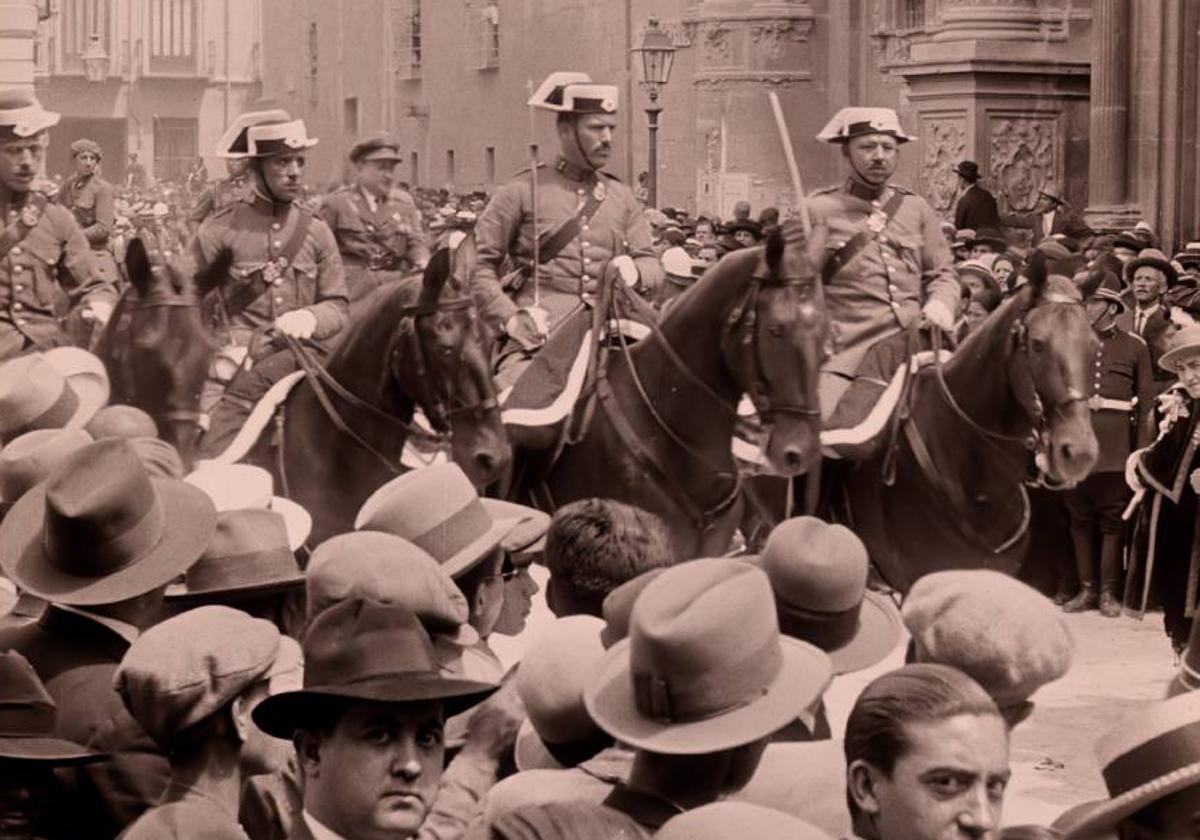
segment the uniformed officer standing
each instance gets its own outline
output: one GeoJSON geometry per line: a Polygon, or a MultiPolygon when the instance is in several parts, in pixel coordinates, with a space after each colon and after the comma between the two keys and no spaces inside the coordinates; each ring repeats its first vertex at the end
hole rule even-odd
{"type": "Polygon", "coordinates": [[[888,183],[896,167],[900,145],[910,140],[892,109],[852,107],[840,110],[818,136],[819,140],[840,145],[850,172],[844,184],[816,191],[808,202],[815,223],[828,229],[827,259],[823,271],[826,302],[831,322],[833,354],[821,370],[820,394],[823,417],[830,418],[846,394],[847,407],[870,404],[904,361],[907,347],[906,331],[924,320],[948,332],[953,329],[961,294],[948,245],[941,231],[941,221],[925,200],[904,188],[888,183]]]}
{"type": "Polygon", "coordinates": [[[272,330],[292,337],[327,342],[340,332],[348,317],[348,300],[343,268],[334,237],[326,223],[295,203],[303,194],[304,151],[318,143],[316,138],[308,138],[303,120],[292,120],[286,111],[274,110],[243,114],[226,133],[220,156],[247,159],[252,185],[249,200],[229,204],[202,224],[193,243],[199,266],[210,264],[224,248],[234,253],[230,277],[213,293],[216,318],[224,346],[218,355],[218,363],[232,361],[239,369],[211,413],[211,426],[201,445],[207,455],[220,453],[241,426],[256,401],[280,378],[298,367],[290,351],[267,333],[272,330]]]}
{"type": "Polygon", "coordinates": [[[59,194],[59,203],[72,211],[92,250],[93,265],[100,280],[115,284],[118,279],[117,267],[109,247],[109,238],[115,223],[115,191],[113,186],[99,174],[102,152],[101,148],[94,140],[79,138],[70,145],[75,173],[66,179],[59,194]]]}
{"type": "Polygon", "coordinates": [[[650,227],[631,189],[605,171],[617,125],[618,87],[592,83],[585,73],[552,73],[528,101],[532,107],[556,113],[560,152],[552,166],[540,166],[536,176],[537,201],[536,220],[533,203],[535,173],[525,170],[498,190],[474,226],[479,258],[472,279],[480,310],[492,325],[528,351],[538,347],[555,326],[585,305],[583,296],[597,293],[604,265],[612,259],[625,281],[648,295],[663,282],[663,270],[653,250],[650,227]],[[533,281],[534,231],[538,232],[539,283],[533,281]],[[535,302],[544,313],[534,313],[535,302]]]}
{"type": "Polygon", "coordinates": [[[234,202],[244,200],[252,194],[250,187],[251,180],[247,174],[248,162],[244,159],[226,159],[227,177],[206,188],[199,196],[189,216],[190,225],[195,229],[210,216],[234,202]]]}
{"type": "Polygon", "coordinates": [[[408,210],[391,198],[395,168],[401,159],[398,141],[388,133],[380,133],[362,139],[351,148],[349,156],[354,169],[354,184],[343,188],[324,198],[319,214],[333,231],[344,263],[350,300],[361,298],[390,279],[424,268],[430,257],[419,224],[414,227],[408,210]]]}
{"type": "MultiPolygon", "coordinates": [[[[1125,309],[1116,276],[1109,271],[1107,281],[1086,303],[1099,343],[1095,357],[1090,400],[1092,425],[1099,444],[1100,456],[1088,477],[1066,494],[1065,502],[1070,514],[1074,556],[1080,589],[1062,605],[1065,612],[1078,612],[1096,608],[1106,617],[1119,617],[1122,602],[1118,594],[1124,547],[1123,511],[1131,496],[1123,475],[1128,454],[1153,440],[1156,387],[1149,350],[1144,340],[1117,326],[1117,314],[1125,309]],[[1097,586],[1096,534],[1100,534],[1099,569],[1099,590],[1097,586]]],[[[1060,593],[1064,594],[1060,572],[1060,593]]]]}
{"type": "Polygon", "coordinates": [[[107,322],[117,295],[112,284],[94,274],[91,248],[70,211],[47,200],[46,196],[32,189],[46,149],[46,131],[60,120],[58,114],[44,110],[31,93],[18,89],[0,91],[0,362],[36,347],[40,349],[69,343],[60,323],[72,308],[79,307],[81,318],[101,324],[107,322]]]}

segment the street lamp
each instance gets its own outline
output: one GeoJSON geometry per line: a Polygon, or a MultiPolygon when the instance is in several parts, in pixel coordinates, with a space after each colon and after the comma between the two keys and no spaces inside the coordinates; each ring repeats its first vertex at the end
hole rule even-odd
{"type": "Polygon", "coordinates": [[[657,17],[649,17],[640,45],[630,50],[641,57],[643,75],[641,83],[648,93],[649,105],[646,109],[649,129],[648,172],[648,206],[657,207],[657,141],[658,115],[663,109],[657,102],[660,89],[668,82],[673,65],[675,47],[669,35],[661,29],[657,17]]]}
{"type": "Polygon", "coordinates": [[[106,79],[109,57],[101,43],[99,34],[93,33],[90,37],[90,41],[87,47],[81,55],[81,59],[84,66],[85,77],[88,82],[99,83],[106,79]]]}

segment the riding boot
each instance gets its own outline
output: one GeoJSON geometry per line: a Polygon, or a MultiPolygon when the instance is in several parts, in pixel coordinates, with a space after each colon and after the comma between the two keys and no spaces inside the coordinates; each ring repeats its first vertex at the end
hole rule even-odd
{"type": "Polygon", "coordinates": [[[1071,530],[1076,566],[1080,584],[1079,592],[1062,606],[1063,612],[1074,613],[1093,609],[1098,605],[1098,600],[1094,569],[1094,558],[1095,550],[1094,527],[1090,522],[1085,523],[1073,522],[1071,530]]]}
{"type": "Polygon", "coordinates": [[[1055,605],[1061,606],[1068,602],[1078,591],[1080,583],[1074,560],[1074,555],[1065,551],[1059,551],[1055,553],[1056,577],[1056,590],[1052,600],[1055,605]]]}
{"type": "Polygon", "coordinates": [[[1118,595],[1121,573],[1121,558],[1123,546],[1122,534],[1106,534],[1102,536],[1100,566],[1101,590],[1099,610],[1103,616],[1111,618],[1119,617],[1122,611],[1122,604],[1118,595]]]}

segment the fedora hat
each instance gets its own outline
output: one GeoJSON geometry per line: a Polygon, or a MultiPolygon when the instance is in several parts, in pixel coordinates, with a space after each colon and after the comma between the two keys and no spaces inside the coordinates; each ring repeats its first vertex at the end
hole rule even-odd
{"type": "Polygon", "coordinates": [[[1170,338],[1168,348],[1159,359],[1159,366],[1166,370],[1177,373],[1176,364],[1184,358],[1200,353],[1200,323],[1180,329],[1170,338]]]}
{"type": "Polygon", "coordinates": [[[668,820],[654,836],[660,840],[728,840],[735,837],[745,837],[757,840],[832,840],[831,835],[814,825],[793,815],[771,808],[742,801],[719,801],[686,811],[668,820]]]}
{"type": "Polygon", "coordinates": [[[807,516],[787,520],[771,531],[758,562],[771,582],[782,633],[817,646],[829,655],[836,675],[864,669],[881,661],[898,645],[901,634],[901,621],[897,610],[885,596],[867,590],[869,559],[863,542],[849,529],[807,516]]]}
{"type": "Polygon", "coordinates": [[[92,439],[84,430],[43,429],[25,433],[13,440],[0,451],[0,503],[13,504],[27,492],[50,476],[68,456],[92,443],[92,439]]]}
{"type": "Polygon", "coordinates": [[[1175,254],[1174,261],[1187,268],[1200,266],[1200,242],[1187,242],[1183,250],[1175,254]]]}
{"type": "Polygon", "coordinates": [[[1163,252],[1154,248],[1142,248],[1136,257],[1125,264],[1124,275],[1126,282],[1131,283],[1134,275],[1139,268],[1146,267],[1152,267],[1162,272],[1165,276],[1168,287],[1174,286],[1178,281],[1178,272],[1163,252]]]}
{"type": "Polygon", "coordinates": [[[761,570],[735,559],[712,558],[695,560],[670,567],[650,583],[637,598],[631,616],[629,637],[611,648],[585,688],[585,702],[590,715],[603,730],[633,747],[663,754],[700,754],[737,747],[770,735],[787,725],[819,698],[831,680],[832,668],[828,655],[808,643],[780,635],[769,578],[761,570]]]}
{"type": "Polygon", "coordinates": [[[0,654],[0,760],[11,760],[59,765],[79,764],[103,760],[107,756],[92,751],[81,745],[55,736],[57,707],[30,663],[18,652],[5,652],[0,654]]]}
{"type": "Polygon", "coordinates": [[[1200,784],[1200,694],[1191,692],[1169,699],[1155,702],[1129,714],[1097,743],[1096,754],[1109,796],[1108,800],[1093,806],[1074,824],[1066,835],[1067,840],[1082,840],[1113,833],[1113,829],[1123,820],[1152,804],[1174,793],[1200,784]]]}
{"type": "Polygon", "coordinates": [[[292,500],[274,494],[273,477],[266,469],[246,464],[222,464],[206,460],[184,478],[185,482],[203,491],[212,501],[218,512],[252,509],[269,510],[282,516],[286,526],[289,548],[294,551],[304,544],[311,532],[313,519],[304,508],[292,500]]]}
{"type": "Polygon", "coordinates": [[[253,710],[254,721],[268,734],[288,739],[309,720],[314,706],[330,700],[370,701],[392,703],[443,700],[447,717],[464,711],[494,692],[498,685],[442,675],[429,636],[414,613],[404,606],[354,598],[334,605],[317,616],[308,629],[303,642],[304,663],[303,688],[270,696],[253,710]]]}
{"type": "Polygon", "coordinates": [[[71,454],[49,479],[28,492],[16,503],[0,525],[0,568],[21,588],[52,603],[83,606],[116,603],[150,592],[178,577],[203,553],[215,529],[216,513],[210,500],[200,491],[176,480],[151,478],[127,441],[115,439],[96,442],[71,454]]]}
{"type": "Polygon", "coordinates": [[[638,597],[651,582],[664,572],[666,567],[659,567],[647,571],[613,589],[602,601],[602,616],[605,622],[605,626],[601,633],[601,641],[607,650],[628,636],[632,611],[638,597]]]}
{"type": "Polygon", "coordinates": [[[290,547],[284,518],[271,510],[248,509],[218,512],[214,534],[203,554],[185,573],[183,582],[168,586],[165,599],[178,603],[208,602],[293,588],[305,584],[305,573],[300,568],[290,547]]]}
{"type": "Polygon", "coordinates": [[[82,426],[91,420],[100,409],[107,405],[111,391],[107,370],[102,360],[88,351],[75,347],[58,347],[43,352],[44,358],[66,378],[79,399],[78,416],[67,423],[71,426],[82,426]]]}
{"type": "Polygon", "coordinates": [[[953,170],[954,172],[967,180],[973,182],[978,180],[980,175],[978,163],[974,161],[962,161],[955,166],[953,170]]]}
{"type": "Polygon", "coordinates": [[[6,443],[25,432],[38,429],[81,428],[90,417],[82,418],[79,412],[80,398],[66,378],[40,352],[13,359],[0,364],[0,443],[6,443]]]}
{"type": "Polygon", "coordinates": [[[142,437],[155,437],[158,432],[156,424],[149,414],[133,406],[117,404],[105,406],[98,411],[85,426],[86,431],[96,440],[115,437],[128,439],[142,437]]]}
{"type": "Polygon", "coordinates": [[[456,463],[444,463],[404,473],[375,491],[358,511],[354,525],[356,530],[383,531],[409,540],[433,556],[450,577],[458,577],[473,567],[504,541],[528,516],[514,515],[510,504],[498,505],[492,500],[481,499],[467,476],[456,463]]]}

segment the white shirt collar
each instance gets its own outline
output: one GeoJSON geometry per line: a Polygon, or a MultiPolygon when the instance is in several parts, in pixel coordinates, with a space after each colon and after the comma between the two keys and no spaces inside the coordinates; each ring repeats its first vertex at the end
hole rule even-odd
{"type": "Polygon", "coordinates": [[[302,812],[302,817],[314,839],[315,840],[344,840],[346,839],[334,832],[319,821],[305,808],[302,812]]]}
{"type": "Polygon", "coordinates": [[[373,213],[377,212],[379,199],[368,190],[364,188],[359,188],[366,201],[371,212],[373,213]]]}
{"type": "Polygon", "coordinates": [[[62,604],[54,604],[57,609],[83,616],[111,630],[132,645],[138,638],[141,632],[131,624],[113,618],[96,614],[87,610],[62,604]]]}
{"type": "Polygon", "coordinates": [[[1157,302],[1153,305],[1146,308],[1138,308],[1136,312],[1140,317],[1147,318],[1150,316],[1160,308],[1160,303],[1157,302]]]}

